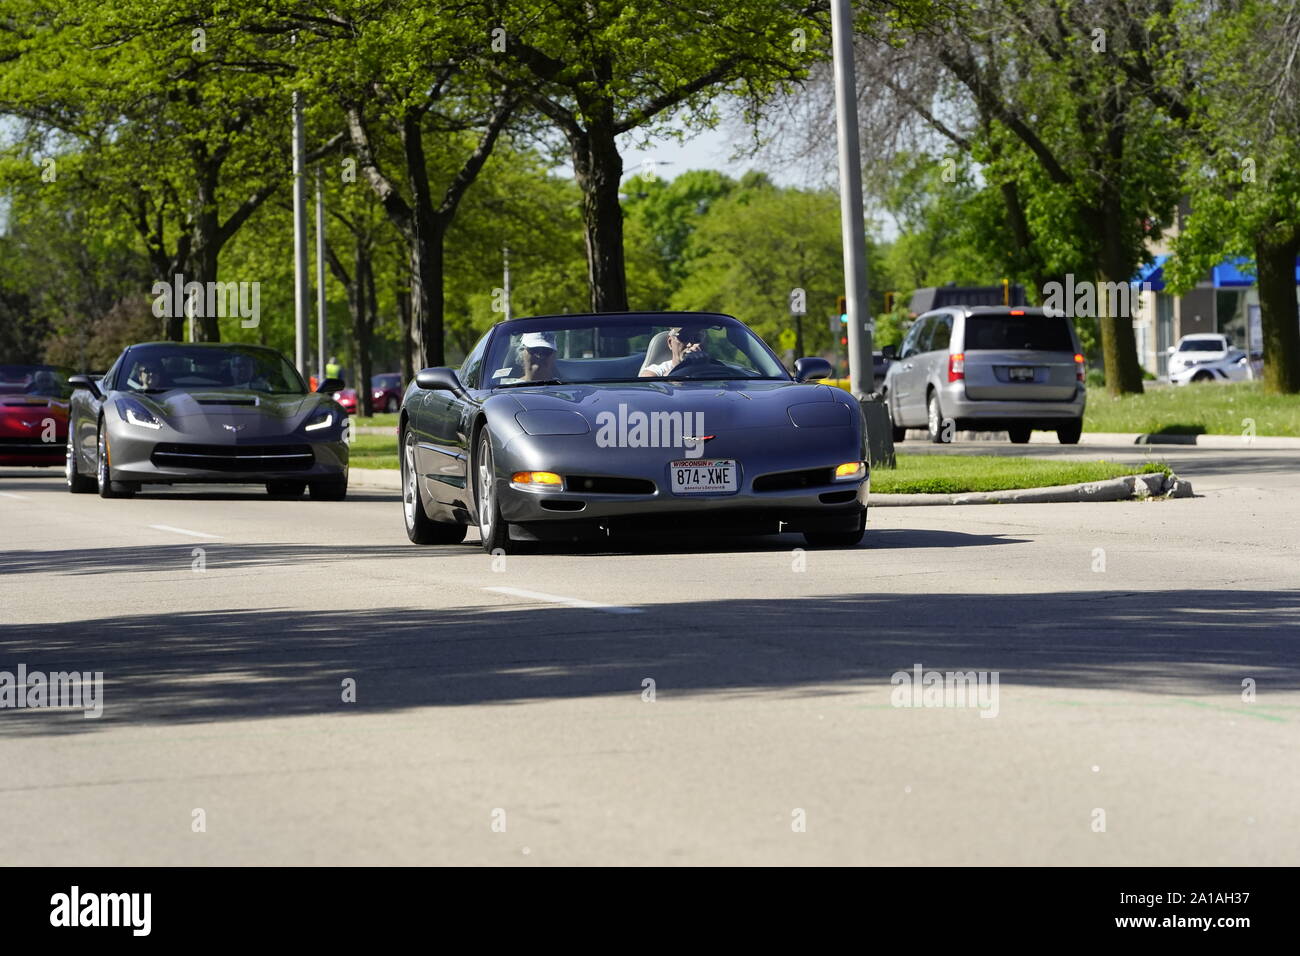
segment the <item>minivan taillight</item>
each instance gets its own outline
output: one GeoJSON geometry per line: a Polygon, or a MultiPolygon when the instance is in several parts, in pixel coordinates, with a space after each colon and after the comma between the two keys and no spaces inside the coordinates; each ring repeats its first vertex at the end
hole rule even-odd
{"type": "Polygon", "coordinates": [[[964,379],[964,353],[950,353],[948,363],[948,381],[952,382],[964,379]]]}
{"type": "Polygon", "coordinates": [[[1077,381],[1082,383],[1086,381],[1085,372],[1085,357],[1077,352],[1074,356],[1074,360],[1076,364],[1077,381]]]}

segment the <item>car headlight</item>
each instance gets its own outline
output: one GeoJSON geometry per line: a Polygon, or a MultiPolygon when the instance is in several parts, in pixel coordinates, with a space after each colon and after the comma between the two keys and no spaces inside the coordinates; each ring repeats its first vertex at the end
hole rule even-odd
{"type": "Polygon", "coordinates": [[[306,425],[304,431],[315,431],[329,427],[333,422],[333,416],[331,412],[327,410],[320,416],[306,425]]]}
{"type": "Polygon", "coordinates": [[[153,430],[159,430],[162,426],[161,422],[139,402],[132,400],[121,400],[118,405],[119,412],[126,423],[153,430]]]}

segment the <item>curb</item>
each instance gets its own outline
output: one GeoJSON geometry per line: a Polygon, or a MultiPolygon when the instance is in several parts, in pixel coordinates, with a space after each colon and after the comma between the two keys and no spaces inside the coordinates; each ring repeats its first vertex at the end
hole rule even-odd
{"type": "MultiPolygon", "coordinates": [[[[1167,445],[1192,446],[1209,449],[1250,451],[1257,450],[1300,450],[1300,438],[1275,436],[1210,435],[1115,433],[1102,433],[1084,432],[1081,437],[1079,445],[1167,445]]],[[[953,435],[954,441],[1008,443],[1007,432],[980,432],[958,431],[953,435]]],[[[1033,431],[1030,438],[1030,444],[1059,444],[1054,432],[1033,431]]],[[[906,442],[896,444],[903,445],[912,442],[930,444],[925,429],[908,429],[906,442]]]]}
{"type": "Polygon", "coordinates": [[[869,507],[1027,503],[1061,503],[1136,500],[1158,497],[1177,498],[1193,497],[1191,482],[1176,477],[1158,473],[1124,476],[1097,482],[1079,483],[1070,485],[1000,491],[960,493],[879,494],[870,493],[869,507]]]}
{"type": "Polygon", "coordinates": [[[383,469],[349,468],[349,486],[368,488],[376,488],[397,491],[401,491],[401,469],[383,469]]]}

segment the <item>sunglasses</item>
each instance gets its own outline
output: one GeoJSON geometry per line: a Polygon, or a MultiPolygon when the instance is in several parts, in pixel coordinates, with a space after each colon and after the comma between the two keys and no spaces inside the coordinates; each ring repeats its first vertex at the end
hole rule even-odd
{"type": "Polygon", "coordinates": [[[545,357],[555,353],[554,349],[547,347],[524,347],[529,353],[535,357],[545,357]]]}
{"type": "Polygon", "coordinates": [[[698,343],[701,339],[701,335],[696,332],[683,332],[679,333],[670,333],[670,337],[674,338],[681,342],[688,344],[698,343]]]}

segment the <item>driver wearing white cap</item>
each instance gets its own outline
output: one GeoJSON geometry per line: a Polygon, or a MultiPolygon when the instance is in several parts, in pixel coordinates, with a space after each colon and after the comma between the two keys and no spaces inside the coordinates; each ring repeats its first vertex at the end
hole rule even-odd
{"type": "Polygon", "coordinates": [[[530,332],[522,334],[517,351],[518,367],[523,370],[521,377],[504,379],[500,384],[511,384],[519,382],[556,380],[556,357],[557,353],[555,335],[550,332],[530,332]]]}

